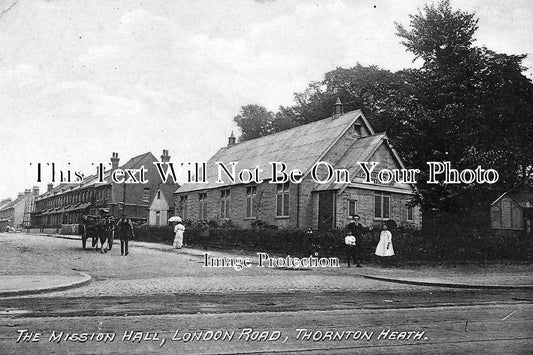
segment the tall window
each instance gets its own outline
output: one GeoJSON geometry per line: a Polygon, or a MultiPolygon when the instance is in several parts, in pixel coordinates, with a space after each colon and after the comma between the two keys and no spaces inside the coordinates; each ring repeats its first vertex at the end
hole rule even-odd
{"type": "Polygon", "coordinates": [[[407,206],[407,221],[413,221],[413,207],[411,206],[407,206]]]}
{"type": "Polygon", "coordinates": [[[254,207],[254,204],[257,190],[256,186],[250,186],[246,188],[246,212],[245,217],[248,218],[254,218],[257,216],[256,211],[254,207]]]}
{"type": "Polygon", "coordinates": [[[357,214],[357,200],[348,200],[348,217],[351,218],[357,214]]]}
{"type": "Polygon", "coordinates": [[[276,217],[289,217],[289,197],[290,185],[288,182],[283,184],[277,184],[276,205],[276,217]]]}
{"type": "Polygon", "coordinates": [[[199,219],[202,220],[207,219],[207,193],[201,193],[197,196],[199,196],[199,219]]]}
{"type": "Polygon", "coordinates": [[[221,206],[220,213],[220,218],[224,218],[227,219],[229,218],[230,200],[230,191],[229,189],[227,190],[221,190],[221,195],[220,208],[221,206]]]}
{"type": "Polygon", "coordinates": [[[186,195],[184,196],[180,196],[179,209],[180,207],[180,214],[181,218],[186,219],[188,218],[187,206],[188,202],[188,196],[186,195]]]}
{"type": "Polygon", "coordinates": [[[143,202],[149,202],[150,192],[150,188],[144,188],[143,197],[143,202]]]}
{"type": "Polygon", "coordinates": [[[375,218],[389,219],[390,217],[390,194],[386,193],[379,192],[375,192],[375,218]]]}

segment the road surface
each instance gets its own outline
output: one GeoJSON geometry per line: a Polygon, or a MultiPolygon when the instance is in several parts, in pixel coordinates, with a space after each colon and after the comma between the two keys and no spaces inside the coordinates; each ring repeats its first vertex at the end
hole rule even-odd
{"type": "Polygon", "coordinates": [[[133,247],[129,257],[121,257],[116,249],[106,254],[81,250],[79,241],[18,234],[0,236],[2,272],[8,274],[61,273],[79,271],[90,274],[95,281],[80,288],[43,294],[0,299],[0,354],[86,353],[170,353],[175,354],[302,353],[320,354],[445,353],[531,353],[533,349],[533,298],[531,291],[456,289],[396,284],[365,279],[354,274],[354,269],[319,270],[305,271],[251,268],[240,271],[229,269],[205,269],[200,257],[171,251],[133,247]]]}

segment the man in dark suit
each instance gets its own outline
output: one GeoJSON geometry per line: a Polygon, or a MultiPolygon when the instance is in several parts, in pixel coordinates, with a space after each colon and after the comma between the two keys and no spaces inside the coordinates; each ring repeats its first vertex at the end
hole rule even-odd
{"type": "Polygon", "coordinates": [[[204,250],[206,250],[208,249],[207,244],[208,246],[208,242],[210,231],[210,227],[207,220],[203,220],[201,223],[200,230],[200,235],[202,238],[202,239],[204,250]]]}
{"type": "Polygon", "coordinates": [[[122,215],[122,217],[117,223],[118,234],[120,239],[121,251],[121,255],[127,256],[129,254],[128,249],[128,244],[129,240],[133,238],[134,234],[133,233],[133,225],[131,220],[122,215]]]}

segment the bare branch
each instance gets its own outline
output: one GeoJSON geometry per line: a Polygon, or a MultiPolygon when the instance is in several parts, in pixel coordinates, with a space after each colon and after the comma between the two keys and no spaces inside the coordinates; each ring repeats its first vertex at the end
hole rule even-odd
{"type": "Polygon", "coordinates": [[[0,13],[0,19],[15,6],[18,2],[19,1],[14,1],[11,5],[4,10],[3,9],[0,13]]]}

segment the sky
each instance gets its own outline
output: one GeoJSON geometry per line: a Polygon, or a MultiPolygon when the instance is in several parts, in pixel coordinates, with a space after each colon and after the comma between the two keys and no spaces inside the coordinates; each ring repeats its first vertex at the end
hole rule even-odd
{"type": "MultiPolygon", "coordinates": [[[[121,165],[131,157],[150,151],[158,158],[164,149],[169,150],[173,162],[207,161],[219,148],[225,146],[231,132],[239,133],[232,119],[244,104],[259,104],[275,112],[280,105],[293,105],[293,94],[304,90],[310,82],[321,80],[325,73],[338,67],[350,67],[356,64],[375,65],[394,71],[419,65],[400,43],[395,30],[395,21],[408,26],[409,16],[431,1],[341,0],[321,1],[299,0],[170,1],[96,0],[73,1],[61,0],[0,0],[0,199],[11,197],[32,186],[39,186],[43,192],[51,178],[49,169],[45,169],[41,184],[37,182],[37,163],[55,163],[58,169],[80,171],[87,175],[95,173],[91,163],[108,162],[112,152],[118,152],[121,165]]],[[[479,20],[476,45],[509,54],[528,54],[532,57],[524,61],[529,79],[533,71],[533,2],[528,0],[498,1],[452,1],[452,7],[476,13],[479,20]]]]}

